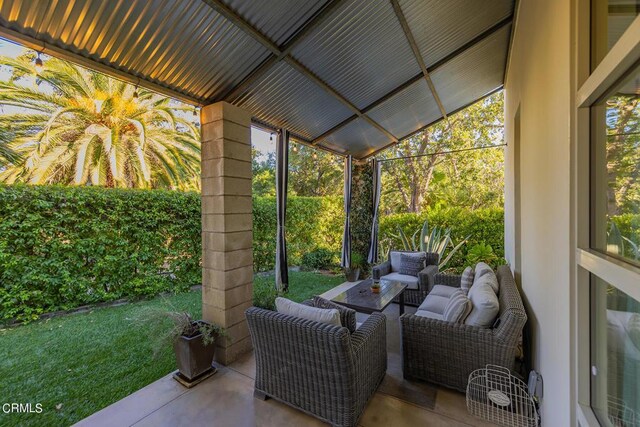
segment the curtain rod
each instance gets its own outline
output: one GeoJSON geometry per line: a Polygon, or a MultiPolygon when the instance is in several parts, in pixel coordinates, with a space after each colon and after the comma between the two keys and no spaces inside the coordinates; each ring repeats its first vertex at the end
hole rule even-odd
{"type": "Polygon", "coordinates": [[[385,162],[395,160],[399,160],[431,156],[448,154],[462,152],[476,150],[503,147],[508,145],[505,143],[503,144],[494,145],[475,147],[467,148],[455,150],[438,152],[433,153],[421,154],[409,156],[405,156],[386,159],[378,159],[377,161],[381,162],[385,162]]]}

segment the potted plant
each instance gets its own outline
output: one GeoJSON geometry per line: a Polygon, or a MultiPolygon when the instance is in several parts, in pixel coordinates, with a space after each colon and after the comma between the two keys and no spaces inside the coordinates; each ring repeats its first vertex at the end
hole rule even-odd
{"type": "Polygon", "coordinates": [[[345,268],[345,274],[347,281],[352,282],[358,281],[360,275],[361,269],[364,265],[364,258],[361,254],[357,253],[352,253],[351,258],[350,267],[345,268]]]}
{"type": "Polygon", "coordinates": [[[144,320],[149,321],[157,331],[151,331],[159,339],[155,354],[170,343],[174,350],[178,371],[174,378],[185,385],[198,382],[214,373],[213,361],[215,353],[215,340],[219,337],[227,337],[226,331],[219,326],[202,320],[194,320],[188,312],[179,312],[155,310],[144,320]],[[171,320],[171,326],[167,329],[165,319],[171,320]]]}
{"type": "Polygon", "coordinates": [[[374,280],[371,285],[371,290],[372,292],[377,294],[380,293],[380,282],[374,280]]]}

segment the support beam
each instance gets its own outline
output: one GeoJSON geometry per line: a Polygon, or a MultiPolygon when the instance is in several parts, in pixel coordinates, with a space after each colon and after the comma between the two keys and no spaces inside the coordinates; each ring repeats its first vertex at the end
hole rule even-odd
{"type": "Polygon", "coordinates": [[[225,328],[229,338],[219,338],[216,343],[216,360],[222,364],[228,364],[252,347],[244,311],[252,305],[253,277],[252,227],[251,168],[251,142],[250,135],[251,113],[228,103],[221,102],[203,107],[201,112],[202,132],[201,162],[202,226],[202,311],[203,319],[225,328]]]}
{"type": "MultiPolygon", "coordinates": [[[[218,13],[227,19],[255,40],[261,44],[273,54],[277,57],[276,62],[280,58],[288,63],[292,67],[319,86],[326,92],[342,103],[360,117],[379,130],[395,143],[398,139],[381,125],[361,112],[358,108],[343,96],[336,90],[313,73],[297,60],[281,49],[267,37],[256,29],[242,17],[228,7],[220,0],[202,0],[218,13]]],[[[271,65],[265,65],[262,72],[266,72],[271,65]]],[[[296,43],[304,38],[300,36],[296,38],[296,43]]]]}
{"type": "MultiPolygon", "coordinates": [[[[427,72],[432,73],[477,44],[481,42],[512,22],[513,14],[496,24],[490,28],[429,67],[427,67],[427,72]]],[[[361,110],[365,114],[384,102],[401,92],[408,87],[423,78],[424,74],[422,72],[392,90],[377,100],[373,102],[361,110]]],[[[357,116],[352,116],[312,140],[312,144],[316,144],[327,136],[341,128],[357,118],[357,116]]],[[[426,126],[421,128],[413,133],[420,131],[433,124],[441,120],[447,116],[444,116],[426,126]]],[[[409,136],[405,136],[400,138],[396,141],[384,147],[386,148],[401,140],[409,136]]],[[[366,157],[374,156],[381,149],[366,157]]],[[[450,115],[455,112],[449,112],[450,115]]]]}
{"type": "Polygon", "coordinates": [[[390,0],[396,15],[399,21],[407,39],[407,40],[411,47],[415,57],[422,71],[425,80],[438,106],[443,117],[446,119],[447,113],[431,79],[424,60],[403,12],[397,0],[390,0]]]}

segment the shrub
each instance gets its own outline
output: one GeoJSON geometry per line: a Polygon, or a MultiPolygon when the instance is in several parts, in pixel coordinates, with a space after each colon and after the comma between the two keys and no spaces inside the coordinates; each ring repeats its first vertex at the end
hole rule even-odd
{"type": "Polygon", "coordinates": [[[447,228],[451,228],[451,234],[454,244],[469,236],[468,242],[457,251],[448,263],[447,268],[457,272],[462,271],[466,264],[466,260],[469,249],[480,243],[490,245],[498,258],[504,257],[504,213],[502,209],[482,209],[471,211],[459,208],[430,210],[419,214],[401,214],[382,216],[380,222],[380,240],[386,242],[388,247],[394,249],[403,247],[402,243],[397,236],[397,226],[403,229],[405,233],[409,234],[420,228],[425,220],[428,220],[430,226],[447,228]]]}
{"type": "MultiPolygon", "coordinates": [[[[286,232],[288,257],[290,265],[301,265],[303,255],[320,247],[325,248],[333,252],[339,252],[342,244],[342,229],[344,221],[344,215],[342,209],[342,201],[340,197],[289,197],[287,207],[287,221],[286,232]]],[[[253,201],[254,271],[265,271],[272,270],[275,265],[276,241],[276,210],[275,197],[254,197],[253,201]]]]}
{"type": "Polygon", "coordinates": [[[312,251],[306,253],[302,255],[301,262],[301,268],[308,270],[317,270],[327,268],[333,265],[335,260],[336,256],[334,252],[328,249],[324,248],[319,248],[312,251]]]}
{"type": "Polygon", "coordinates": [[[125,297],[153,295],[166,290],[183,290],[201,281],[200,255],[201,251],[199,194],[193,193],[75,187],[0,186],[0,320],[12,319],[27,320],[36,318],[41,313],[72,308],[82,305],[125,297]]]}

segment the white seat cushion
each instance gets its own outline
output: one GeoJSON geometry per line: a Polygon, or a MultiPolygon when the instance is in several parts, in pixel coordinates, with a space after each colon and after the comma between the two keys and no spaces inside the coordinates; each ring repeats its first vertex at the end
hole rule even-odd
{"type": "Polygon", "coordinates": [[[397,272],[393,272],[389,274],[381,277],[381,280],[388,280],[401,282],[407,284],[407,289],[418,289],[418,277],[408,275],[404,275],[397,272]]]}
{"type": "Polygon", "coordinates": [[[465,324],[487,328],[492,326],[499,312],[499,302],[497,297],[490,284],[486,280],[473,285],[469,292],[468,296],[472,303],[473,307],[470,313],[465,320],[465,324]]]}
{"type": "Polygon", "coordinates": [[[455,287],[444,285],[435,285],[430,292],[429,295],[434,295],[441,296],[449,298],[456,290],[461,289],[455,287]]]}
{"type": "Polygon", "coordinates": [[[449,301],[449,297],[442,296],[438,295],[434,295],[430,293],[418,308],[420,310],[429,311],[441,315],[443,315],[446,307],[449,301]]]}
{"type": "Polygon", "coordinates": [[[435,313],[425,310],[419,310],[414,314],[417,316],[425,317],[438,320],[443,320],[443,316],[440,314],[435,313]]]}
{"type": "Polygon", "coordinates": [[[341,323],[339,311],[336,309],[324,309],[297,303],[282,297],[278,297],[275,301],[276,308],[278,312],[300,318],[338,326],[342,326],[341,323]]]}

